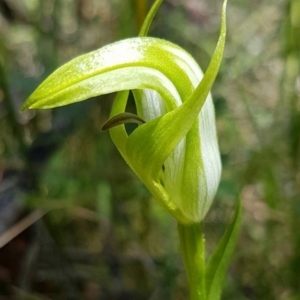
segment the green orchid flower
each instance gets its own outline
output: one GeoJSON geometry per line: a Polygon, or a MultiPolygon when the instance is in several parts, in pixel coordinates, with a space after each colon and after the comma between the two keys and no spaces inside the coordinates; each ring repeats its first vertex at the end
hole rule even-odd
{"type": "Polygon", "coordinates": [[[28,99],[22,108],[51,108],[84,100],[95,96],[118,91],[125,91],[118,95],[113,105],[111,119],[106,127],[122,124],[110,129],[113,141],[128,164],[153,195],[179,222],[186,223],[201,222],[211,205],[220,180],[221,166],[216,134],[213,102],[209,92],[216,76],[221,62],[225,40],[225,6],[224,4],[220,38],[211,62],[204,76],[195,60],[184,50],[178,46],[164,40],[148,37],[140,37],[123,40],[109,45],[90,53],[78,57],[59,68],[42,83],[28,99]],[[125,109],[129,90],[132,90],[135,98],[137,113],[136,117],[126,115],[125,109]],[[128,136],[123,123],[130,121],[143,123],[128,136]]]}
{"type": "Polygon", "coordinates": [[[234,216],[206,266],[204,238],[202,222],[212,203],[220,180],[221,165],[216,133],[214,108],[210,91],[219,70],[224,49],[226,30],[225,14],[226,10],[226,0],[223,6],[221,28],[219,40],[209,66],[204,75],[195,60],[184,50],[178,46],[164,40],[145,36],[162,0],[156,0],[143,25],[139,37],[128,39],[111,44],[93,52],[78,57],[61,67],[46,79],[33,93],[23,105],[22,110],[29,108],[50,108],[69,104],[107,93],[118,92],[112,107],[110,119],[103,125],[103,129],[109,129],[113,141],[126,162],[153,195],[177,221],[181,252],[189,281],[191,300],[219,300],[221,295],[222,286],[238,235],[241,219],[241,206],[239,201],[234,216]],[[136,105],[136,114],[125,112],[130,89],[133,93],[136,105]],[[138,123],[137,128],[128,136],[125,123],[138,123]]]}

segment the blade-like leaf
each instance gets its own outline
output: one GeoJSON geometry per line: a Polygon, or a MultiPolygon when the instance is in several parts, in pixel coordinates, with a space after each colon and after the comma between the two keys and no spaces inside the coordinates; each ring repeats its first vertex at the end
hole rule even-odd
{"type": "Polygon", "coordinates": [[[217,300],[221,298],[222,287],[232,255],[236,244],[241,223],[242,209],[241,202],[239,198],[236,208],[235,213],[231,222],[227,228],[222,238],[218,244],[208,263],[206,273],[206,282],[207,300],[217,300]]]}

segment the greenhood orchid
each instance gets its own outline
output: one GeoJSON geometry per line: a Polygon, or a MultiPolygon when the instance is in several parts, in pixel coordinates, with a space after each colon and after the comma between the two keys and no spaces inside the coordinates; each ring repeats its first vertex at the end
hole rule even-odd
{"type": "Polygon", "coordinates": [[[191,300],[220,300],[222,286],[238,234],[241,217],[241,205],[237,205],[236,212],[231,223],[227,228],[206,266],[204,238],[202,222],[212,203],[220,180],[221,165],[216,133],[214,108],[210,91],[219,70],[224,49],[226,30],[225,14],[226,10],[226,0],[223,6],[221,28],[219,40],[209,66],[204,75],[195,60],[184,50],[176,45],[161,39],[145,36],[153,18],[163,0],[156,0],[145,21],[139,37],[127,39],[111,44],[93,52],[78,57],[62,66],[46,79],[33,93],[23,105],[22,110],[29,108],[50,108],[69,104],[107,93],[118,92],[113,104],[109,120],[103,125],[103,129],[109,129],[112,140],[127,163],[148,189],[157,201],[177,220],[181,252],[186,269],[189,283],[191,300]],[[136,114],[126,112],[129,90],[133,93],[136,106],[136,114]],[[138,123],[137,128],[128,136],[124,123],[138,123]]]}
{"type": "Polygon", "coordinates": [[[216,134],[213,102],[209,92],[216,76],[221,62],[225,40],[225,6],[224,4],[220,38],[210,64],[204,76],[195,60],[183,49],[167,41],[150,37],[140,37],[123,40],[109,45],[90,53],[78,57],[61,67],[46,79],[27,100],[22,109],[31,108],[50,108],[69,104],[98,95],[119,91],[112,108],[111,117],[107,126],[110,130],[112,139],[128,164],[157,200],[181,223],[192,223],[199,222],[203,219],[211,205],[217,189],[220,178],[221,166],[216,134]],[[133,91],[138,115],[129,117],[125,111],[129,89],[133,91]],[[128,137],[123,123],[132,121],[142,124],[128,137]]]}

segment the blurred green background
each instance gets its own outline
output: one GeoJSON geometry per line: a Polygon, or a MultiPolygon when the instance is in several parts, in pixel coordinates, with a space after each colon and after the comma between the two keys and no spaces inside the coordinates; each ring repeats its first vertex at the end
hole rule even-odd
{"type": "MultiPolygon", "coordinates": [[[[42,80],[60,65],[76,56],[122,38],[135,36],[152,2],[145,0],[0,0],[0,299],[56,299],[159,300],[163,299],[186,300],[188,295],[187,282],[181,261],[175,221],[159,206],[122,160],[111,141],[107,132],[101,132],[101,125],[107,120],[114,95],[103,96],[70,106],[51,110],[18,112],[21,105],[42,80]]],[[[219,141],[223,164],[222,180],[213,206],[205,220],[205,227],[208,256],[222,235],[229,221],[239,194],[244,206],[243,223],[238,244],[226,280],[222,299],[251,300],[300,300],[300,171],[300,0],[230,0],[228,4],[228,35],[223,63],[212,92],[215,101],[219,141]]],[[[150,35],[167,39],[180,45],[194,56],[205,71],[217,41],[220,22],[221,1],[197,0],[165,0],[152,25],[150,35]]]]}

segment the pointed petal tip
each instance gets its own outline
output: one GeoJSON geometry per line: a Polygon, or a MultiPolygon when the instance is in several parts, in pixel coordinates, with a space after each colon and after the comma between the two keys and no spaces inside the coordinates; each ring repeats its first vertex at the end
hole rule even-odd
{"type": "Polygon", "coordinates": [[[20,109],[20,112],[24,112],[26,109],[30,109],[30,106],[25,102],[20,109]]]}

